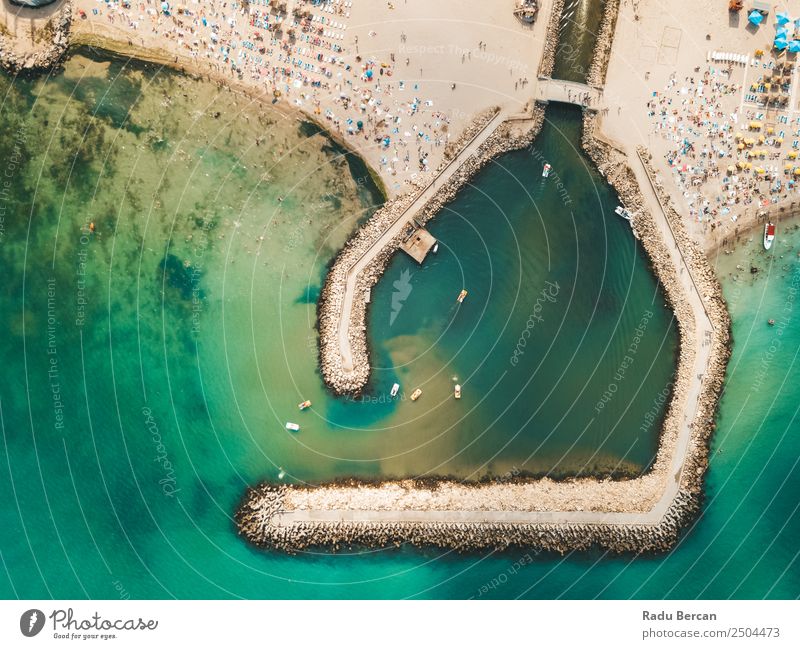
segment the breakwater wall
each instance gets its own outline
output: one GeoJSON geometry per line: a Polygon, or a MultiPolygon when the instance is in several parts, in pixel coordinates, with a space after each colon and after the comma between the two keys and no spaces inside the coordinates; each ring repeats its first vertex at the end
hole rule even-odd
{"type": "MultiPolygon", "coordinates": [[[[635,176],[622,153],[594,137],[600,119],[598,115],[586,112],[584,116],[583,148],[617,192],[626,208],[636,214],[632,226],[643,246],[677,321],[680,349],[671,398],[662,431],[660,444],[653,471],[667,470],[675,451],[675,433],[681,424],[686,405],[687,391],[693,379],[693,361],[699,345],[709,345],[710,349],[700,388],[696,414],[690,425],[691,437],[683,464],[680,485],[681,492],[698,502],[702,496],[702,482],[708,463],[708,444],[715,427],[715,416],[725,377],[731,344],[731,323],[721,286],[700,244],[691,237],[663,187],[653,184],[658,201],[701,301],[705,314],[714,330],[703,340],[698,340],[695,328],[695,314],[681,285],[673,259],[647,205],[635,176]]],[[[655,173],[646,150],[639,148],[637,153],[652,184],[655,173]]]]}
{"type": "Polygon", "coordinates": [[[586,76],[587,85],[598,87],[604,86],[611,52],[620,4],[620,0],[605,0],[604,6],[593,57],[586,76]]]}
{"type": "MultiPolygon", "coordinates": [[[[30,28],[35,29],[43,45],[34,49],[17,45],[15,39],[0,31],[0,67],[10,74],[29,73],[37,73],[52,69],[60,64],[66,52],[70,42],[70,32],[72,17],[72,2],[66,0],[61,7],[39,26],[34,26],[36,18],[30,21],[30,28]]],[[[26,9],[25,12],[35,12],[35,9],[26,9]]]]}
{"type": "Polygon", "coordinates": [[[546,38],[542,55],[537,72],[539,77],[550,77],[554,68],[556,55],[559,44],[560,23],[564,7],[564,0],[553,0],[553,3],[546,32],[546,38]]]}
{"type": "MultiPolygon", "coordinates": [[[[428,187],[421,187],[385,204],[349,239],[334,261],[328,273],[318,302],[319,364],[325,384],[337,395],[355,395],[361,393],[368,384],[370,373],[369,352],[366,331],[368,310],[366,300],[367,291],[375,285],[401,244],[402,232],[394,237],[376,253],[370,252],[380,239],[399,218],[407,218],[405,213],[428,187]],[[346,294],[348,277],[354,266],[367,254],[374,255],[357,277],[351,303],[347,305],[346,294]],[[350,356],[346,359],[342,352],[340,337],[341,328],[346,322],[350,356]]],[[[527,146],[538,134],[544,119],[544,108],[534,104],[524,119],[517,117],[501,123],[466,161],[451,172],[446,181],[412,216],[422,226],[436,215],[444,204],[452,200],[460,189],[487,163],[503,153],[527,146]]],[[[450,165],[453,158],[494,120],[499,110],[495,107],[482,112],[449,148],[445,159],[433,174],[436,178],[450,165]]]]}
{"type": "Polygon", "coordinates": [[[702,481],[707,465],[709,439],[714,429],[714,413],[722,386],[729,353],[729,320],[719,285],[700,247],[688,236],[676,211],[665,212],[684,260],[696,282],[714,331],[708,364],[684,456],[680,456],[678,444],[698,348],[695,313],[677,273],[674,260],[624,156],[593,136],[599,120],[595,113],[584,114],[583,147],[631,211],[636,211],[635,228],[676,315],[680,337],[680,351],[672,394],[661,434],[656,462],[646,474],[635,479],[614,481],[584,478],[561,481],[519,478],[470,485],[446,479],[419,481],[412,480],[369,483],[352,480],[314,487],[263,484],[248,491],[236,515],[240,533],[257,546],[291,552],[319,546],[334,550],[362,546],[395,546],[406,543],[467,551],[521,546],[564,553],[596,546],[612,552],[662,552],[674,546],[683,528],[697,515],[702,499],[702,481]],[[663,496],[674,480],[679,480],[674,495],[662,509],[663,496]],[[677,462],[679,479],[674,475],[677,462]]]}
{"type": "MultiPolygon", "coordinates": [[[[691,302],[678,276],[677,266],[624,153],[608,145],[599,136],[599,116],[585,111],[582,147],[635,215],[634,231],[641,241],[676,316],[680,341],[678,364],[654,464],[646,474],[629,480],[582,478],[560,481],[514,477],[470,485],[446,479],[411,480],[368,483],[352,480],[314,487],[262,484],[248,491],[235,515],[240,533],[257,546],[291,552],[313,547],[335,550],[353,547],[388,547],[407,543],[466,551],[521,546],[562,553],[598,547],[613,552],[662,552],[672,548],[701,507],[703,479],[708,461],[708,443],[715,427],[714,418],[730,353],[730,322],[720,286],[699,244],[691,239],[663,189],[655,188],[672,238],[681,251],[681,266],[689,271],[701,300],[699,314],[710,322],[714,334],[698,341],[697,302],[691,302]],[[693,374],[701,344],[709,356],[691,423],[682,428],[683,415],[690,410],[690,388],[698,385],[693,374]]],[[[610,48],[598,46],[592,68],[606,72],[610,48]]],[[[613,33],[618,3],[613,0],[603,20],[610,38],[613,33]]],[[[647,153],[637,152],[652,180],[647,153]]]]}
{"type": "MultiPolygon", "coordinates": [[[[239,530],[249,541],[260,547],[292,553],[309,548],[325,548],[333,551],[357,547],[389,547],[410,544],[423,547],[436,547],[466,551],[523,547],[562,553],[599,547],[612,552],[662,552],[671,548],[679,537],[682,529],[696,513],[699,501],[689,493],[680,492],[658,524],[618,524],[613,522],[573,523],[554,524],[546,523],[492,522],[484,520],[481,512],[472,512],[474,521],[465,516],[463,521],[451,522],[444,520],[437,522],[341,520],[328,522],[308,521],[285,524],[280,523],[290,493],[298,488],[265,484],[250,490],[236,514],[239,530]]],[[[443,481],[435,489],[445,494],[457,484],[443,481]]],[[[477,492],[483,488],[469,487],[477,492]]]]}

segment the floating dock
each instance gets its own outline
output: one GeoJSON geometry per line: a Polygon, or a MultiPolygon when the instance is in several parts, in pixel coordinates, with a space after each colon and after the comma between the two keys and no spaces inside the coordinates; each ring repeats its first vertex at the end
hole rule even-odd
{"type": "Polygon", "coordinates": [[[436,239],[422,226],[421,226],[413,220],[407,224],[400,247],[405,252],[415,260],[418,264],[422,264],[428,253],[436,243],[436,239]]]}

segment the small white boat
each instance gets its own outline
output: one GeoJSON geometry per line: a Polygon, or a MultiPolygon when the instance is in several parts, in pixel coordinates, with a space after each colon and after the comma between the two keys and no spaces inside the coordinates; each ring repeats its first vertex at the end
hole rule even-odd
{"type": "Polygon", "coordinates": [[[547,178],[552,168],[550,164],[549,163],[545,163],[543,167],[542,177],[547,178]]]}
{"type": "Polygon", "coordinates": [[[416,401],[420,396],[422,394],[422,390],[418,387],[411,395],[411,397],[410,397],[412,401],[416,401]]]}
{"type": "Polygon", "coordinates": [[[293,432],[297,432],[300,430],[300,426],[298,424],[291,422],[286,422],[285,427],[288,430],[293,432]]]}
{"type": "Polygon", "coordinates": [[[458,304],[459,303],[463,303],[464,300],[468,293],[466,289],[462,289],[457,299],[458,304]]]}
{"type": "Polygon", "coordinates": [[[432,251],[435,255],[438,251],[439,245],[437,240],[432,249],[432,251]]]}
{"type": "Polygon", "coordinates": [[[620,216],[626,220],[631,221],[633,217],[633,215],[630,211],[626,209],[621,206],[617,206],[615,209],[615,213],[620,216]]]}
{"type": "Polygon", "coordinates": [[[281,467],[279,467],[278,479],[282,479],[281,480],[285,477],[286,473],[284,469],[281,467]]]}
{"type": "Polygon", "coordinates": [[[302,411],[308,408],[313,404],[310,400],[306,400],[299,404],[298,405],[299,410],[302,411]]]}
{"type": "Polygon", "coordinates": [[[775,237],[776,228],[774,224],[769,221],[765,226],[763,242],[764,248],[768,251],[771,247],[775,237]]]}
{"type": "Polygon", "coordinates": [[[461,397],[461,385],[457,383],[454,387],[454,395],[455,399],[460,399],[461,397]]]}
{"type": "Polygon", "coordinates": [[[391,397],[396,397],[398,393],[400,387],[400,383],[394,383],[391,389],[390,394],[391,397]]]}

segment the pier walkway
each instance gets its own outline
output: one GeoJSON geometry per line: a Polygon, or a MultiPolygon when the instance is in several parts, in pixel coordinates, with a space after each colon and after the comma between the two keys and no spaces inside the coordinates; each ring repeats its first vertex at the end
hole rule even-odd
{"type": "Polygon", "coordinates": [[[542,103],[555,102],[569,103],[598,111],[605,108],[602,90],[582,83],[546,78],[538,78],[535,84],[535,100],[542,103]]]}
{"type": "Polygon", "coordinates": [[[480,147],[509,115],[501,109],[462,149],[414,200],[406,209],[401,212],[392,224],[355,263],[347,273],[343,303],[338,325],[338,340],[343,373],[352,373],[354,368],[350,338],[350,324],[358,276],[373,260],[380,251],[413,220],[418,211],[444,186],[448,183],[453,174],[470,158],[475,155],[480,147]]]}

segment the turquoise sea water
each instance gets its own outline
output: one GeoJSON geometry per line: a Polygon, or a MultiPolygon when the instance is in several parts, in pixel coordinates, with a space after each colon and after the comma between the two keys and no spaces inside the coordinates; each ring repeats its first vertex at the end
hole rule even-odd
{"type": "MultiPolygon", "coordinates": [[[[578,113],[551,106],[547,126],[532,150],[503,157],[478,177],[429,227],[442,242],[440,253],[420,269],[398,256],[375,291],[369,327],[377,365],[372,392],[356,403],[327,398],[316,372],[313,303],[327,262],[377,198],[358,169],[320,134],[222,90],[143,66],[73,57],[63,75],[43,81],[2,85],[4,132],[0,145],[4,179],[0,258],[7,277],[0,299],[6,335],[0,346],[4,369],[0,400],[3,446],[0,464],[0,595],[7,597],[658,597],[797,596],[797,439],[794,356],[798,348],[794,301],[789,301],[779,354],[772,354],[757,390],[753,384],[775,331],[763,323],[786,306],[800,242],[796,232],[779,240],[784,261],[729,283],[737,343],[709,476],[708,507],[677,549],[667,557],[604,557],[599,553],[533,556],[523,551],[469,556],[408,548],[340,555],[307,553],[294,557],[254,550],[238,539],[230,517],[245,487],[286,469],[288,480],[322,480],[355,473],[366,476],[450,473],[466,477],[519,472],[638,471],[648,463],[655,448],[659,395],[670,380],[675,331],[641,252],[613,210],[614,195],[577,152],[578,113]],[[394,379],[426,390],[419,403],[385,401],[384,392],[394,379]],[[632,363],[615,379],[639,327],[644,329],[632,363]],[[281,427],[288,417],[303,424],[300,436],[289,435],[281,427]],[[450,398],[454,375],[465,385],[461,404],[450,398]],[[615,396],[596,414],[596,404],[612,382],[615,396]],[[305,397],[316,403],[311,413],[297,414],[296,404],[305,397]],[[542,183],[541,161],[550,160],[556,173],[542,183]],[[462,285],[471,292],[460,309],[453,302],[462,285]],[[518,343],[532,313],[535,317],[524,347],[518,343]]],[[[729,256],[722,274],[734,271],[737,257],[729,256]]]]}

